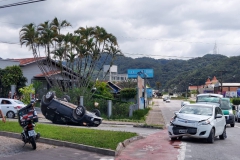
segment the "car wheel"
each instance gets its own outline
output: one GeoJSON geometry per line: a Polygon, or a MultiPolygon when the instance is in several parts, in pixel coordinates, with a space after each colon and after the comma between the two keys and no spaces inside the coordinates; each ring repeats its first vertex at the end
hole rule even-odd
{"type": "Polygon", "coordinates": [[[101,112],[97,109],[93,109],[93,111],[91,112],[95,113],[96,116],[101,117],[101,112]]]}
{"type": "Polygon", "coordinates": [[[174,141],[178,139],[175,137],[171,138],[170,137],[171,141],[174,141]]]}
{"type": "Polygon", "coordinates": [[[85,113],[86,110],[84,106],[78,106],[74,111],[75,115],[78,117],[82,117],[85,113]]]}
{"type": "Polygon", "coordinates": [[[9,118],[14,118],[15,117],[15,113],[12,111],[8,111],[6,115],[8,119],[9,118]]]}
{"type": "Polygon", "coordinates": [[[238,118],[238,122],[240,122],[240,118],[238,118]]]}
{"type": "Polygon", "coordinates": [[[68,100],[66,101],[69,102],[71,101],[70,96],[66,95],[64,95],[63,98],[64,99],[68,100]]]}
{"type": "Polygon", "coordinates": [[[223,140],[224,140],[226,137],[227,139],[226,128],[227,127],[225,127],[222,134],[218,137],[223,140]]]}
{"type": "Polygon", "coordinates": [[[207,142],[212,143],[214,143],[215,134],[215,130],[212,128],[209,134],[209,137],[207,138],[207,142]]]}
{"type": "Polygon", "coordinates": [[[51,91],[49,91],[46,95],[46,97],[45,95],[46,100],[51,101],[54,97],[54,93],[51,91]]]}
{"type": "Polygon", "coordinates": [[[235,125],[235,123],[229,125],[232,127],[236,126],[235,125]]]}
{"type": "Polygon", "coordinates": [[[180,136],[179,135],[178,140],[182,140],[182,137],[184,136],[180,136]]]}

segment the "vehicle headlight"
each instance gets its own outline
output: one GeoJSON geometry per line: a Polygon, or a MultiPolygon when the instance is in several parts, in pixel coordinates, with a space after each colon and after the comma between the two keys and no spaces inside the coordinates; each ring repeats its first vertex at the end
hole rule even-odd
{"type": "Polygon", "coordinates": [[[203,120],[205,121],[201,121],[197,124],[200,125],[209,125],[210,123],[210,121],[208,120],[203,120]]]}
{"type": "Polygon", "coordinates": [[[233,114],[233,111],[231,110],[229,110],[229,114],[233,114]]]}

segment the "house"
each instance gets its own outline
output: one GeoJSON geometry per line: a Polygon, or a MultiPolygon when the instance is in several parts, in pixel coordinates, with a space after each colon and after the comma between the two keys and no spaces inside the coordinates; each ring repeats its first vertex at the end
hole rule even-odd
{"type": "Polygon", "coordinates": [[[79,79],[79,76],[74,72],[70,69],[64,66],[62,68],[60,65],[57,61],[47,59],[46,57],[39,57],[37,58],[32,58],[12,59],[0,59],[0,68],[4,69],[8,66],[19,65],[22,70],[23,74],[23,76],[27,78],[27,80],[26,85],[30,85],[35,80],[42,82],[42,87],[41,89],[43,93],[45,93],[51,88],[51,84],[56,83],[56,81],[61,85],[65,86],[66,88],[65,84],[69,84],[70,81],[73,82],[78,79],[79,79]],[[63,82],[68,82],[66,83],[63,82]]]}

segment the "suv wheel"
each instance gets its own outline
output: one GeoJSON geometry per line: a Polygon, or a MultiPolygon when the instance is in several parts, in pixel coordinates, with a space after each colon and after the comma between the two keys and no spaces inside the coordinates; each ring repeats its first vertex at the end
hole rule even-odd
{"type": "Polygon", "coordinates": [[[207,142],[212,143],[214,143],[215,133],[215,131],[213,127],[210,132],[208,139],[207,137],[207,142]]]}
{"type": "Polygon", "coordinates": [[[46,100],[51,101],[54,97],[54,93],[51,91],[49,91],[46,95],[46,97],[45,95],[46,100]]]}
{"type": "Polygon", "coordinates": [[[75,115],[78,117],[82,117],[85,113],[86,110],[84,106],[78,106],[74,111],[75,115]]]}
{"type": "Polygon", "coordinates": [[[220,139],[225,140],[223,139],[227,138],[226,129],[226,127],[225,127],[222,134],[220,135],[219,136],[220,139]]]}
{"type": "Polygon", "coordinates": [[[97,109],[95,109],[91,112],[95,113],[96,116],[101,117],[101,112],[97,109]]]}

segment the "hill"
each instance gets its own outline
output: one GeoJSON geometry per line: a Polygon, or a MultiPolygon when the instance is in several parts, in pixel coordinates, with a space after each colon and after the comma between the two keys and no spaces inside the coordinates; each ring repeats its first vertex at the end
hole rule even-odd
{"type": "Polygon", "coordinates": [[[188,86],[190,82],[193,85],[203,85],[209,76],[210,80],[215,75],[219,81],[222,77],[224,83],[231,82],[239,82],[240,76],[238,73],[240,73],[240,56],[228,57],[223,55],[217,54],[207,54],[202,57],[186,60],[173,59],[169,60],[163,59],[155,59],[147,57],[138,58],[134,59],[130,57],[118,56],[113,64],[118,66],[118,71],[120,74],[127,73],[127,69],[150,68],[154,70],[154,78],[148,80],[149,85],[153,88],[157,88],[155,87],[156,82],[161,82],[161,86],[160,90],[165,89],[172,89],[176,88],[178,92],[179,91],[184,91],[188,86]],[[221,76],[220,71],[228,71],[221,76]]]}

